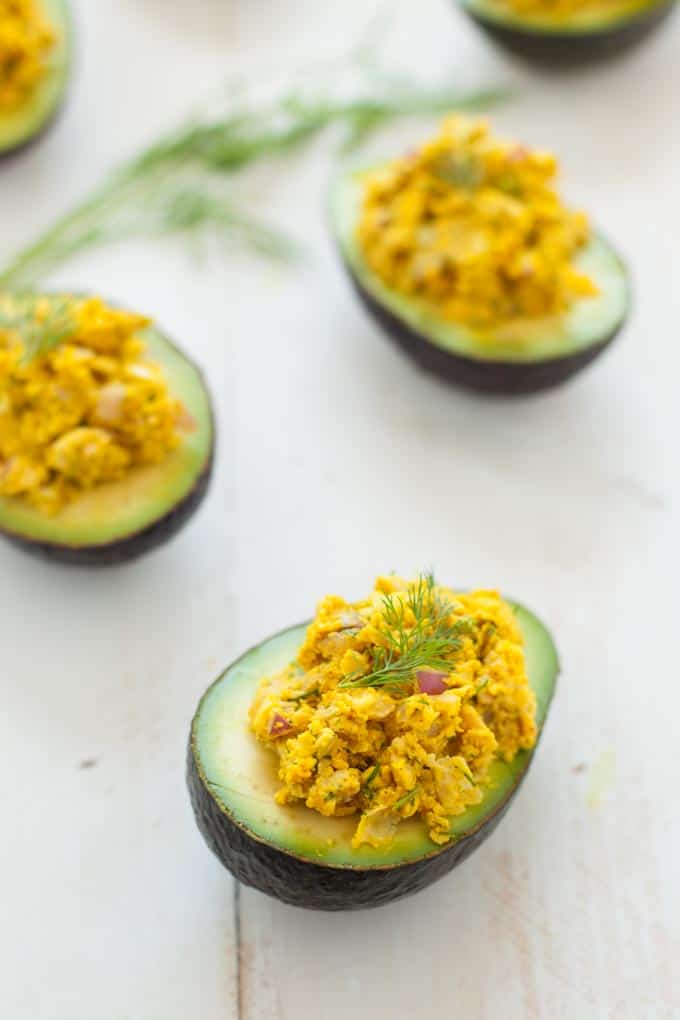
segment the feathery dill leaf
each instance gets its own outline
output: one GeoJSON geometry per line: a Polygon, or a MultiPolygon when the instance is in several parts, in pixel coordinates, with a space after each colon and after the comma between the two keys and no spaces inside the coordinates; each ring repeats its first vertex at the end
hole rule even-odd
{"type": "Polygon", "coordinates": [[[62,295],[38,296],[31,294],[0,297],[0,329],[16,336],[23,346],[22,363],[26,364],[35,358],[46,354],[75,332],[76,324],[72,314],[70,298],[62,295]]]}
{"type": "Polygon", "coordinates": [[[260,161],[285,156],[302,148],[334,124],[344,132],[343,150],[354,149],[376,130],[399,117],[441,113],[453,109],[481,109],[507,98],[507,92],[497,89],[462,94],[455,88],[430,89],[391,74],[373,71],[366,75],[360,93],[349,99],[318,83],[318,74],[311,86],[317,93],[310,97],[309,83],[286,87],[278,98],[256,101],[244,90],[226,94],[219,109],[190,119],[155,142],[109,176],[100,187],[9,260],[0,273],[0,287],[9,291],[32,287],[52,271],[80,253],[131,238],[188,237],[211,236],[223,242],[239,243],[261,254],[278,259],[290,258],[298,251],[295,242],[278,229],[250,218],[231,186],[235,176],[260,161]]]}
{"type": "Polygon", "coordinates": [[[451,672],[453,655],[462,648],[462,638],[474,631],[474,623],[468,616],[452,620],[453,605],[438,594],[433,574],[420,575],[415,585],[411,586],[405,599],[394,595],[384,595],[382,611],[384,622],[382,633],[384,644],[375,646],[372,650],[371,670],[367,673],[356,672],[349,675],[338,684],[338,688],[353,688],[387,686],[402,687],[413,682],[415,673],[426,668],[451,672]]]}

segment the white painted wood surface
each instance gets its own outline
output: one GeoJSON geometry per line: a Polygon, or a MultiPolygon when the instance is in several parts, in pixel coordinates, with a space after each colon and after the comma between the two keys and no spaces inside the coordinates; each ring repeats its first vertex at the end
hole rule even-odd
{"type": "MultiPolygon", "coordinates": [[[[610,67],[559,77],[537,76],[499,54],[443,0],[401,5],[387,53],[405,66],[436,77],[454,70],[464,82],[514,81],[522,96],[497,115],[502,128],[562,154],[565,194],[585,206],[628,256],[637,288],[636,311],[623,340],[594,370],[563,392],[524,402],[488,401],[457,393],[417,373],[374,331],[350,296],[327,236],[323,212],[331,149],[321,145],[294,169],[260,174],[248,188],[263,212],[297,226],[312,255],[297,273],[236,255],[195,266],[179,248],[128,246],[75,264],[52,282],[95,289],[150,312],[205,363],[218,402],[221,433],[219,467],[209,503],[175,543],[137,564],[96,574],[51,567],[0,545],[1,686],[0,1015],[8,1020],[339,1020],[346,1017],[553,1020],[672,1018],[680,1016],[678,572],[680,301],[678,263],[680,128],[680,15],[632,56],[610,67]],[[430,563],[453,584],[497,584],[542,612],[555,631],[564,662],[561,689],[531,776],[508,818],[489,842],[459,871],[417,897],[378,911],[332,916],[297,911],[235,886],[202,844],[192,821],[183,783],[184,742],[195,701],[219,667],[250,643],[307,613],[328,589],[359,596],[379,570],[411,572],[430,563]]],[[[78,68],[67,113],[43,144],[0,168],[1,255],[8,253],[227,73],[289,66],[336,53],[356,38],[369,13],[365,1],[78,0],[78,68]]]]}

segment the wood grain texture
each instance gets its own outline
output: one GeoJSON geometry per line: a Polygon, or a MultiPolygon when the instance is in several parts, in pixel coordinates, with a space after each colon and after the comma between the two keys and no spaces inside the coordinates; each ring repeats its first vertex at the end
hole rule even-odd
{"type": "MultiPolygon", "coordinates": [[[[47,565],[0,545],[2,837],[0,841],[0,1016],[20,1020],[342,1020],[348,1017],[489,1020],[675,1020],[680,1014],[680,861],[677,644],[677,578],[680,565],[680,431],[677,257],[680,61],[680,19],[672,18],[626,61],[573,78],[537,77],[501,56],[447,1],[401,6],[388,49],[391,58],[425,74],[516,83],[521,98],[497,114],[502,131],[561,152],[565,194],[593,215],[630,261],[637,297],[635,316],[609,355],[565,390],[525,401],[479,399],[427,378],[384,343],[347,291],[323,217],[332,144],[294,165],[259,170],[247,186],[259,214],[288,224],[307,240],[310,256],[293,272],[238,255],[195,263],[173,248],[125,247],[76,265],[50,283],[96,290],[157,316],[206,369],[215,397],[221,443],[211,493],[200,514],[172,543],[141,561],[100,573],[47,565]],[[237,912],[232,883],[196,832],[183,782],[185,738],[198,697],[225,663],[266,635],[307,616],[326,590],[359,597],[380,570],[416,571],[431,565],[453,585],[493,584],[537,608],[556,634],[563,660],[561,684],[536,762],[507,818],[488,842],[451,876],[404,902],[353,915],[314,915],[242,888],[237,912]]],[[[70,104],[48,139],[2,169],[3,252],[16,247],[99,178],[110,162],[140,146],[224,75],[302,62],[348,46],[366,20],[366,1],[279,0],[286,14],[272,19],[270,5],[176,0],[75,0],[80,56],[70,104]]],[[[405,126],[385,138],[383,149],[409,144],[420,129],[405,126]]]]}

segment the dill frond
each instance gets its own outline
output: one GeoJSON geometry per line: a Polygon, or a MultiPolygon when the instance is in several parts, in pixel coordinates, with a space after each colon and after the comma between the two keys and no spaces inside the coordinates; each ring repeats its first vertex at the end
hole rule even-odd
{"type": "Polygon", "coordinates": [[[379,128],[400,117],[440,113],[451,109],[483,109],[507,97],[507,92],[497,89],[462,94],[455,88],[428,89],[399,75],[374,71],[365,75],[362,87],[349,99],[335,87],[320,86],[318,77],[310,84],[287,85],[275,99],[253,100],[250,90],[230,90],[218,109],[183,122],[110,175],[101,186],[10,259],[0,272],[0,289],[19,290],[36,286],[47,274],[83,252],[132,238],[195,237],[209,235],[227,244],[239,243],[267,257],[290,259],[299,248],[284,232],[250,217],[232,186],[235,177],[258,162],[283,157],[299,150],[335,124],[343,133],[343,150],[355,149],[379,128]]]}
{"type": "Polygon", "coordinates": [[[394,803],[391,806],[391,810],[398,810],[411,800],[415,798],[421,791],[421,786],[416,786],[415,788],[405,794],[394,803]]]}
{"type": "Polygon", "coordinates": [[[387,686],[402,687],[413,682],[416,671],[426,668],[450,672],[454,655],[462,646],[462,638],[475,630],[474,622],[468,617],[460,617],[451,622],[454,606],[439,595],[433,575],[420,575],[415,585],[411,586],[405,599],[392,595],[384,596],[382,612],[385,624],[382,634],[384,644],[376,646],[372,651],[372,669],[367,673],[352,673],[338,684],[338,688],[354,688],[387,686]]]}
{"type": "Polygon", "coordinates": [[[364,782],[362,789],[365,791],[369,789],[379,774],[381,769],[381,765],[379,761],[374,766],[368,776],[364,782]]]}
{"type": "Polygon", "coordinates": [[[76,325],[72,315],[72,303],[69,297],[61,295],[39,296],[31,294],[3,296],[0,300],[0,330],[10,333],[22,347],[22,363],[26,364],[36,358],[46,354],[75,333],[76,325]]]}

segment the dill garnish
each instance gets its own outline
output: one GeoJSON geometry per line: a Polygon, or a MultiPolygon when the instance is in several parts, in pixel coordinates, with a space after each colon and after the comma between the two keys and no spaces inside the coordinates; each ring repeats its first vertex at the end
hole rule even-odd
{"type": "Polygon", "coordinates": [[[232,88],[208,111],[189,119],[111,174],[99,188],[54,223],[44,233],[9,260],[0,273],[0,288],[13,290],[31,287],[79,253],[130,238],[156,238],[172,235],[198,239],[208,235],[224,242],[242,244],[262,254],[283,259],[294,256],[299,247],[287,234],[250,216],[231,187],[235,176],[259,161],[285,156],[302,148],[329,127],[338,124],[344,131],[343,151],[357,147],[378,129],[396,118],[488,107],[508,95],[496,88],[465,95],[450,87],[431,89],[385,72],[364,73],[361,87],[352,89],[349,99],[334,82],[330,89],[319,85],[318,68],[313,80],[286,86],[275,98],[258,99],[253,89],[232,88]]]}
{"type": "Polygon", "coordinates": [[[318,686],[316,686],[295,696],[286,698],[285,700],[290,703],[303,701],[308,698],[316,696],[320,694],[320,690],[318,686]]]}
{"type": "Polygon", "coordinates": [[[474,621],[467,616],[452,620],[454,606],[439,595],[432,574],[419,576],[417,583],[410,588],[405,599],[392,595],[384,596],[382,610],[385,626],[381,633],[385,644],[375,646],[372,650],[371,670],[367,673],[356,672],[349,675],[338,684],[338,688],[352,688],[386,686],[403,686],[412,682],[417,670],[426,668],[450,672],[454,655],[462,646],[462,638],[474,631],[474,621]]]}
{"type": "Polygon", "coordinates": [[[475,782],[474,777],[469,767],[466,762],[461,763],[457,762],[454,762],[454,766],[464,775],[473,786],[477,785],[475,782]]]}
{"type": "Polygon", "coordinates": [[[29,294],[0,297],[0,329],[14,335],[23,347],[22,363],[26,364],[35,358],[46,354],[74,334],[76,327],[71,308],[72,302],[70,298],[62,295],[38,296],[29,294]]]}
{"type": "Polygon", "coordinates": [[[363,787],[364,791],[365,790],[370,787],[379,774],[381,769],[381,764],[377,761],[373,768],[364,782],[363,787]]]}
{"type": "Polygon", "coordinates": [[[415,788],[404,795],[393,804],[391,806],[391,810],[397,810],[406,804],[421,792],[420,786],[416,786],[415,788]]]}

